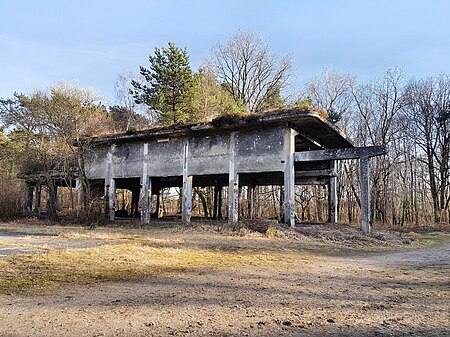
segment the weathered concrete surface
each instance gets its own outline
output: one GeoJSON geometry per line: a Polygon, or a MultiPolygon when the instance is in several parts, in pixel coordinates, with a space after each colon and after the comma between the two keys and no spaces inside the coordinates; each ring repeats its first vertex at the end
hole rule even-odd
{"type": "Polygon", "coordinates": [[[229,164],[230,142],[230,134],[225,135],[211,135],[203,137],[194,137],[189,140],[189,152],[188,161],[190,173],[196,175],[202,175],[224,173],[228,173],[229,164]]]}
{"type": "Polygon", "coordinates": [[[115,146],[112,152],[112,168],[113,166],[112,174],[113,178],[131,177],[140,176],[142,167],[143,155],[144,149],[142,143],[122,143],[115,146]]]}
{"type": "Polygon", "coordinates": [[[285,128],[281,127],[276,128],[256,130],[248,132],[242,132],[236,133],[235,156],[235,168],[238,173],[251,173],[266,172],[283,171],[284,167],[284,136],[285,128]]]}
{"type": "Polygon", "coordinates": [[[294,163],[295,141],[295,137],[297,132],[287,127],[284,131],[284,142],[283,146],[284,152],[284,206],[284,222],[291,227],[295,225],[295,172],[294,163]]]}
{"type": "Polygon", "coordinates": [[[149,165],[148,170],[148,175],[152,177],[182,176],[183,168],[184,144],[187,139],[170,139],[172,140],[159,142],[157,141],[148,142],[148,161],[149,165]]]}
{"type": "MultiPolygon", "coordinates": [[[[143,222],[148,224],[150,210],[147,206],[151,193],[147,196],[144,189],[151,180],[156,194],[161,187],[183,187],[183,208],[182,217],[184,222],[189,222],[191,208],[190,201],[193,186],[228,186],[228,209],[229,219],[233,222],[238,221],[239,199],[239,187],[257,184],[274,185],[284,185],[283,201],[285,222],[291,225],[295,224],[295,184],[330,184],[329,174],[317,176],[296,176],[300,163],[294,163],[303,152],[309,153],[311,149],[342,148],[353,146],[335,127],[328,123],[320,112],[293,108],[274,111],[258,116],[225,119],[202,124],[158,128],[94,139],[95,146],[90,160],[87,160],[87,179],[105,179],[105,197],[110,219],[114,219],[115,199],[115,188],[129,188],[115,184],[127,178],[140,179],[141,188],[140,203],[143,222]],[[146,205],[142,208],[144,200],[146,205]]],[[[305,163],[313,166],[312,170],[323,169],[316,163],[305,163]]],[[[343,149],[342,155],[356,155],[343,149]]]]}
{"type": "MultiPolygon", "coordinates": [[[[88,161],[87,170],[89,179],[105,178],[105,171],[110,170],[111,178],[121,178],[141,176],[144,159],[148,162],[148,169],[147,174],[152,177],[162,177],[179,176],[183,175],[184,149],[184,142],[189,141],[189,153],[188,157],[189,175],[229,174],[229,159],[231,150],[229,133],[218,134],[199,137],[187,137],[167,139],[158,139],[150,141],[142,141],[131,143],[118,143],[111,146],[102,145],[96,149],[93,157],[88,161]],[[148,144],[148,154],[144,156],[144,144],[148,144]]],[[[235,155],[235,171],[241,173],[250,173],[280,171],[284,169],[284,156],[283,145],[284,127],[275,128],[236,132],[234,148],[235,155]]]]}

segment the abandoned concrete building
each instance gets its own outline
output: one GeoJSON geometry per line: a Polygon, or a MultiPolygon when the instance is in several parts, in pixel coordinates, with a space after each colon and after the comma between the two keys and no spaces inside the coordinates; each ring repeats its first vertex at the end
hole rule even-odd
{"type": "MultiPolygon", "coordinates": [[[[181,218],[184,223],[191,222],[193,187],[211,187],[214,191],[213,219],[221,218],[222,200],[222,189],[227,189],[227,220],[232,223],[239,222],[239,204],[243,197],[241,191],[244,186],[249,219],[254,218],[258,200],[257,186],[282,185],[281,194],[284,223],[293,226],[296,220],[295,185],[323,185],[328,187],[328,220],[335,223],[337,219],[337,189],[336,160],[359,159],[361,190],[360,191],[362,228],[366,232],[370,232],[369,158],[386,153],[384,147],[372,147],[356,148],[336,127],[325,120],[319,111],[292,108],[273,111],[260,115],[238,118],[219,118],[209,123],[155,128],[147,130],[92,138],[93,150],[91,158],[86,161],[87,177],[93,184],[97,184],[104,193],[105,212],[112,221],[117,215],[116,189],[125,189],[131,192],[133,214],[139,214],[142,224],[149,224],[152,220],[152,196],[158,195],[163,188],[179,187],[181,195],[181,218]]],[[[77,180],[78,200],[82,199],[81,183],[77,180]]]]}

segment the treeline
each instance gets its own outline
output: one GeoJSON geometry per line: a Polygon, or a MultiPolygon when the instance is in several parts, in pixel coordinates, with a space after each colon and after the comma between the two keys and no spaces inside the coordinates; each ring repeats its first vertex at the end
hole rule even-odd
{"type": "MultiPolygon", "coordinates": [[[[397,226],[403,226],[407,224],[448,223],[450,216],[450,178],[449,174],[450,132],[450,77],[445,74],[439,76],[422,79],[407,78],[401,69],[390,69],[381,78],[370,83],[359,83],[353,75],[341,74],[333,70],[325,70],[321,76],[307,84],[304,91],[304,98],[314,106],[326,110],[331,118],[343,129],[356,146],[385,145],[388,151],[386,156],[373,158],[371,162],[372,218],[375,223],[385,223],[397,226]]],[[[344,161],[339,164],[339,197],[340,221],[353,222],[358,220],[359,212],[358,169],[354,161],[344,161]]],[[[307,203],[315,200],[310,198],[307,203]]]]}
{"type": "MultiPolygon", "coordinates": [[[[0,117],[2,128],[0,135],[0,187],[10,194],[0,198],[0,216],[4,217],[21,213],[22,186],[16,176],[41,179],[50,185],[55,172],[63,172],[68,182],[77,173],[88,192],[90,187],[84,173],[84,157],[92,149],[88,141],[79,142],[89,136],[115,132],[125,132],[157,125],[204,122],[225,114],[241,115],[261,112],[269,109],[295,105],[304,108],[314,107],[326,111],[329,121],[343,130],[356,146],[386,145],[389,155],[371,160],[373,222],[397,225],[448,222],[450,215],[450,179],[449,175],[450,123],[450,80],[447,74],[423,79],[408,78],[400,69],[387,70],[380,78],[369,83],[358,82],[355,76],[327,69],[315,79],[309,81],[296,97],[287,97],[283,94],[293,75],[291,56],[281,57],[273,53],[256,33],[238,33],[225,42],[214,45],[210,54],[196,72],[191,68],[188,50],[180,48],[170,41],[167,45],[157,49],[149,56],[148,65],[139,67],[139,76],[121,74],[116,83],[116,105],[106,107],[92,92],[61,83],[46,91],[37,91],[0,100],[0,117]]],[[[357,162],[344,161],[339,164],[339,188],[338,193],[340,222],[359,222],[359,188],[357,162]]],[[[325,192],[318,187],[297,187],[297,213],[302,220],[322,221],[326,219],[325,192]]],[[[88,197],[85,206],[89,214],[90,201],[88,197]]]]}

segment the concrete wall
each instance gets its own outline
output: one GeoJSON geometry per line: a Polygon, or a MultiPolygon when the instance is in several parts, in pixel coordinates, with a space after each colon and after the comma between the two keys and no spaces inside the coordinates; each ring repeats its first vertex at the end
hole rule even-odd
{"type": "Polygon", "coordinates": [[[142,173],[143,148],[143,144],[137,143],[122,143],[112,147],[112,177],[115,178],[140,177],[142,173]]]}
{"type": "Polygon", "coordinates": [[[235,157],[236,173],[251,173],[277,171],[283,171],[284,167],[285,153],[283,149],[285,129],[281,127],[274,129],[270,129],[248,132],[236,133],[235,157]]]}
{"type": "Polygon", "coordinates": [[[198,175],[213,174],[228,173],[229,168],[230,148],[230,134],[223,134],[221,135],[212,135],[201,138],[199,137],[189,139],[188,166],[190,175],[198,175]]]}
{"type": "Polygon", "coordinates": [[[87,175],[89,179],[104,179],[106,175],[106,172],[108,164],[108,156],[107,156],[110,146],[105,144],[95,148],[92,153],[88,154],[85,165],[87,175]]]}
{"type": "MultiPolygon", "coordinates": [[[[172,139],[166,142],[158,142],[156,141],[148,142],[148,154],[146,159],[148,163],[148,176],[154,177],[181,176],[183,171],[183,158],[184,150],[183,148],[185,139],[172,139]]],[[[142,168],[141,173],[142,175],[142,168]]]]}
{"type": "Polygon", "coordinates": [[[255,173],[260,172],[283,171],[284,167],[285,154],[283,146],[286,129],[282,127],[274,128],[235,132],[233,136],[229,133],[219,134],[199,137],[179,138],[167,140],[157,140],[121,143],[110,145],[102,145],[96,148],[87,165],[88,176],[91,180],[105,178],[109,161],[111,161],[111,174],[113,178],[140,177],[143,171],[144,159],[148,164],[148,176],[153,177],[179,176],[183,175],[183,161],[186,141],[188,144],[188,175],[227,174],[229,170],[230,157],[233,157],[236,173],[255,173]],[[144,143],[148,143],[148,155],[144,156],[144,143]]]}

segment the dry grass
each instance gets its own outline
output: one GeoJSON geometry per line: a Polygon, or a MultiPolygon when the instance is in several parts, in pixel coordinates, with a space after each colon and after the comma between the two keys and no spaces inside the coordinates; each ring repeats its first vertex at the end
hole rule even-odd
{"type": "Polygon", "coordinates": [[[48,244],[48,253],[0,257],[0,315],[2,319],[0,335],[29,336],[133,336],[204,335],[231,336],[236,334],[254,336],[330,336],[335,335],[358,336],[405,336],[443,336],[448,329],[448,248],[422,251],[411,248],[431,246],[450,239],[449,234],[414,234],[415,240],[409,244],[403,244],[404,235],[391,234],[364,236],[356,229],[313,225],[301,227],[306,233],[277,227],[277,236],[270,241],[261,233],[240,233],[233,236],[229,233],[218,233],[214,226],[159,226],[137,229],[99,226],[92,230],[73,226],[40,226],[3,224],[0,229],[11,232],[3,236],[4,242],[19,243],[48,244]],[[67,245],[65,249],[54,249],[62,242],[67,245]],[[378,254],[395,250],[395,254],[378,254]]]}
{"type": "Polygon", "coordinates": [[[431,246],[449,239],[448,235],[435,235],[431,234],[411,236],[391,233],[379,233],[372,236],[366,236],[353,228],[333,225],[314,225],[296,229],[277,228],[272,240],[266,239],[262,233],[257,236],[250,234],[243,237],[220,234],[202,225],[190,228],[181,227],[136,229],[122,228],[99,228],[91,231],[81,227],[4,225],[0,228],[4,231],[27,233],[31,235],[28,239],[13,238],[9,245],[48,251],[44,253],[11,256],[0,259],[0,293],[40,292],[50,290],[65,284],[87,284],[107,281],[134,280],[157,277],[170,277],[176,274],[192,272],[201,269],[214,268],[255,266],[280,268],[289,267],[287,261],[314,260],[328,256],[340,256],[363,252],[402,249],[402,246],[431,246]],[[60,241],[81,243],[71,249],[55,249],[60,241]]]}
{"type": "Polygon", "coordinates": [[[103,281],[128,280],[168,276],[172,273],[189,272],[203,268],[219,268],[231,266],[251,264],[269,264],[279,261],[279,257],[263,252],[229,252],[199,249],[164,247],[156,247],[152,244],[164,241],[162,240],[140,240],[142,241],[115,245],[107,245],[81,249],[61,250],[53,249],[45,254],[34,254],[10,256],[0,261],[0,269],[2,273],[0,279],[0,293],[17,292],[27,292],[49,290],[64,284],[85,284],[103,281]]]}

